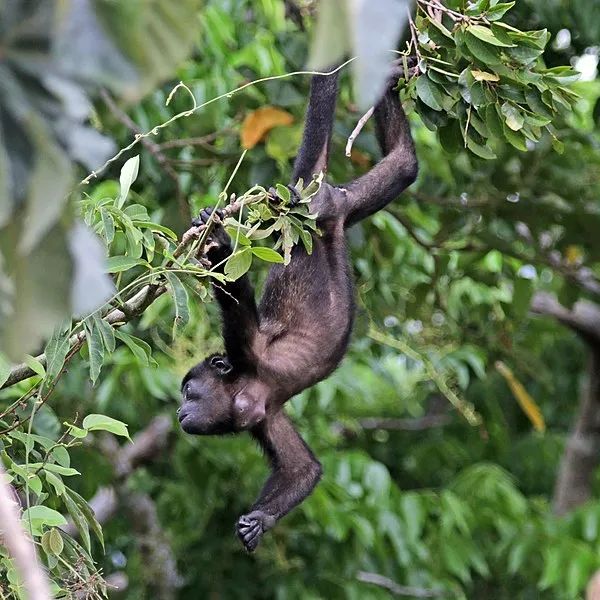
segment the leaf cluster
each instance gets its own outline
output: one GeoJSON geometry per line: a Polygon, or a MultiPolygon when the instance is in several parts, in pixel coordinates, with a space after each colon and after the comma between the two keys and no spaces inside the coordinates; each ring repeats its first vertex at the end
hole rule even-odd
{"type": "Polygon", "coordinates": [[[577,72],[566,66],[546,68],[542,56],[550,37],[548,30],[522,31],[504,22],[503,17],[514,6],[514,2],[499,2],[495,0],[480,0],[459,12],[440,5],[433,11],[429,2],[419,1],[413,39],[408,50],[418,57],[418,73],[408,79],[402,93],[405,99],[411,99],[427,128],[437,132],[441,144],[448,152],[455,153],[464,147],[477,156],[486,159],[496,159],[495,147],[504,141],[523,151],[528,150],[528,143],[539,142],[544,132],[551,134],[556,151],[561,152],[562,145],[552,124],[558,117],[571,111],[578,95],[567,86],[578,78],[577,72]]]}

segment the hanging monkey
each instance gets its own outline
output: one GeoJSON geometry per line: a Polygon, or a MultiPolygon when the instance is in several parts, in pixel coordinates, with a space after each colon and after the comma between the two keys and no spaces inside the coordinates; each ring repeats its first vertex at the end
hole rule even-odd
{"type": "MultiPolygon", "coordinates": [[[[353,286],[347,255],[346,229],[383,208],[413,182],[417,175],[417,161],[409,126],[397,94],[390,85],[374,110],[376,134],[384,156],[368,173],[343,186],[334,186],[324,182],[309,204],[323,235],[313,237],[313,252],[309,255],[301,244],[293,248],[289,266],[273,265],[268,276],[261,301],[257,307],[254,291],[247,277],[213,287],[222,314],[225,354],[210,356],[189,370],[182,382],[182,404],[177,414],[183,431],[197,435],[219,435],[249,431],[267,455],[272,471],[255,503],[237,522],[237,533],[247,551],[255,550],[265,532],[309,495],[319,481],[322,471],[320,464],[284,412],[282,407],[290,398],[327,377],[338,365],[346,352],[352,327],[354,309],[353,286]]],[[[306,181],[327,168],[337,94],[338,72],[328,75],[313,75],[302,143],[294,165],[292,184],[300,178],[306,181]]],[[[211,242],[207,257],[213,265],[221,263],[232,253],[230,239],[221,226],[211,231],[211,242]]],[[[193,224],[199,225],[208,221],[211,211],[207,208],[193,224]]]]}

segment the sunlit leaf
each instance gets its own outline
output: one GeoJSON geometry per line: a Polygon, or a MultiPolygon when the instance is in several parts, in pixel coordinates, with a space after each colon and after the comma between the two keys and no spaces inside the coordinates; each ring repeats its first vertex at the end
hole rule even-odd
{"type": "Polygon", "coordinates": [[[131,186],[137,178],[139,169],[139,154],[126,161],[121,170],[120,177],[120,194],[117,203],[117,208],[122,208],[126,201],[131,186]]]}
{"type": "Polygon", "coordinates": [[[523,411],[529,419],[537,431],[545,431],[545,422],[542,414],[536,402],[529,394],[524,387],[513,374],[512,370],[501,361],[497,361],[495,366],[498,371],[505,379],[523,411]]]}

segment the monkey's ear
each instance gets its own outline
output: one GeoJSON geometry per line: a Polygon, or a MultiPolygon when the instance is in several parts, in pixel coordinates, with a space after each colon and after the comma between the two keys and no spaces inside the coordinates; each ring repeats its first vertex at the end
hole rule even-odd
{"type": "Polygon", "coordinates": [[[265,418],[266,412],[266,395],[264,390],[260,389],[260,386],[254,386],[251,384],[242,389],[234,398],[233,409],[233,417],[236,428],[245,430],[250,429],[260,423],[265,418]]]}

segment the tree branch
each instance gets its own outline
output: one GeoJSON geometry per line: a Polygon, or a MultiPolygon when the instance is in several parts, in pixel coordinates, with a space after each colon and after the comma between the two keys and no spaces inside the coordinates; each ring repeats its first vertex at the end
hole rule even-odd
{"type": "Polygon", "coordinates": [[[544,315],[553,317],[561,323],[569,327],[593,344],[600,344],[600,306],[592,302],[585,300],[580,300],[576,302],[570,310],[565,307],[551,294],[544,292],[537,292],[532,299],[531,308],[532,312],[539,315],[544,315]]]}
{"type": "Polygon", "coordinates": [[[579,409],[575,423],[568,437],[564,453],[561,459],[554,490],[553,503],[554,512],[558,515],[565,514],[589,500],[592,496],[594,476],[600,461],[600,345],[590,345],[590,353],[586,376],[587,380],[580,393],[579,409]]]}
{"type": "Polygon", "coordinates": [[[357,575],[357,579],[362,582],[371,584],[385,589],[397,596],[409,596],[415,598],[428,598],[441,597],[446,594],[441,590],[412,587],[400,585],[391,579],[382,575],[375,573],[359,571],[357,575]]]}
{"type": "MultiPolygon", "coordinates": [[[[133,318],[143,313],[152,302],[166,291],[166,287],[162,285],[150,284],[144,287],[124,304],[123,308],[116,308],[109,312],[104,318],[109,324],[115,327],[120,326],[124,324],[133,318]]],[[[6,381],[0,388],[3,389],[11,386],[36,374],[27,364],[23,363],[14,367],[6,381]]],[[[85,332],[83,331],[71,336],[69,342],[71,350],[81,344],[85,341],[85,332]]],[[[40,354],[36,358],[42,365],[46,366],[46,358],[45,354],[40,354]]]]}

